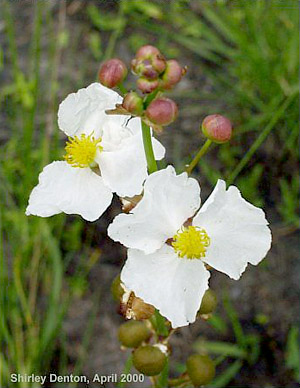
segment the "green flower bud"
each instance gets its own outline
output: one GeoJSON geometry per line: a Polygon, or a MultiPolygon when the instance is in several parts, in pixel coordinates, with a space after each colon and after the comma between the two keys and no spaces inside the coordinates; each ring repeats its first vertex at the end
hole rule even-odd
{"type": "Polygon", "coordinates": [[[219,144],[227,142],[231,138],[232,134],[232,126],[230,120],[225,117],[218,114],[208,115],[203,121],[202,124],[202,132],[206,137],[214,142],[219,144]]]}
{"type": "Polygon", "coordinates": [[[138,348],[133,352],[133,364],[138,371],[148,376],[154,376],[159,374],[163,369],[167,361],[167,357],[159,348],[155,346],[146,345],[138,348]]]}
{"type": "Polygon", "coordinates": [[[112,88],[118,85],[123,81],[127,74],[127,70],[126,66],[122,60],[115,58],[107,61],[103,63],[99,71],[98,75],[100,83],[109,88],[112,88]]]}
{"type": "Polygon", "coordinates": [[[134,115],[138,116],[142,114],[144,109],[143,104],[143,99],[136,92],[132,91],[125,95],[122,105],[128,112],[133,114],[134,115]]]}
{"type": "Polygon", "coordinates": [[[198,312],[198,314],[208,314],[212,313],[215,309],[217,305],[217,298],[216,294],[213,290],[209,289],[205,292],[205,293],[202,299],[200,308],[198,312]]]}
{"type": "Polygon", "coordinates": [[[120,326],[118,333],[118,337],[121,344],[126,347],[131,348],[135,348],[141,345],[141,343],[149,339],[151,332],[149,328],[142,322],[138,321],[128,321],[120,326]]]}
{"type": "Polygon", "coordinates": [[[195,387],[197,387],[208,384],[215,376],[215,366],[213,362],[209,356],[196,354],[189,357],[186,362],[187,372],[189,376],[191,381],[195,387]]]}
{"type": "Polygon", "coordinates": [[[164,126],[169,124],[173,122],[177,118],[178,112],[178,108],[176,104],[173,100],[164,97],[160,97],[152,101],[149,105],[146,110],[146,116],[153,124],[164,126]]]}
{"type": "Polygon", "coordinates": [[[121,284],[120,275],[117,275],[114,279],[111,285],[111,292],[114,300],[116,301],[120,301],[121,298],[124,293],[124,289],[121,284]]]}

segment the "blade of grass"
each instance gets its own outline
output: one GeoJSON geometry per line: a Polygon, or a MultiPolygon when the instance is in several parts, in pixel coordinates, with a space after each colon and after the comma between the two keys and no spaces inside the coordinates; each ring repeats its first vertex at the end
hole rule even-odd
{"type": "MultiPolygon", "coordinates": [[[[76,363],[74,367],[73,374],[76,376],[80,375],[85,357],[86,357],[91,338],[93,333],[95,321],[99,310],[100,302],[100,292],[99,292],[94,296],[93,300],[94,299],[92,307],[92,312],[86,327],[81,345],[81,350],[80,354],[77,359],[76,363]]],[[[78,383],[71,383],[67,386],[70,388],[74,388],[77,387],[78,383]]]]}
{"type": "Polygon", "coordinates": [[[228,357],[232,357],[245,359],[247,357],[247,353],[237,345],[225,342],[212,341],[200,340],[199,340],[194,343],[194,347],[199,353],[206,352],[217,355],[223,355],[228,357]]]}
{"type": "MultiPolygon", "coordinates": [[[[125,364],[122,375],[127,375],[129,374],[131,370],[133,365],[132,357],[131,353],[130,355],[127,359],[125,363],[125,364]]],[[[125,384],[126,379],[125,378],[123,382],[120,381],[117,385],[117,388],[121,388],[125,387],[126,383],[125,384]]]]}
{"type": "Polygon", "coordinates": [[[289,106],[296,96],[296,93],[287,98],[278,110],[275,112],[273,117],[256,139],[244,156],[238,164],[234,169],[229,175],[227,179],[227,183],[228,185],[232,184],[247,164],[255,153],[266,139],[277,123],[279,119],[283,116],[288,106],[289,106]]]}
{"type": "Polygon", "coordinates": [[[228,385],[233,378],[235,377],[242,367],[243,363],[239,360],[237,360],[231,364],[226,370],[215,378],[209,385],[210,388],[216,388],[229,387],[228,385]]]}
{"type": "Polygon", "coordinates": [[[229,318],[231,322],[232,326],[237,342],[242,349],[245,349],[246,345],[245,340],[245,336],[236,311],[233,307],[231,303],[228,295],[224,295],[223,301],[224,307],[229,318]]]}

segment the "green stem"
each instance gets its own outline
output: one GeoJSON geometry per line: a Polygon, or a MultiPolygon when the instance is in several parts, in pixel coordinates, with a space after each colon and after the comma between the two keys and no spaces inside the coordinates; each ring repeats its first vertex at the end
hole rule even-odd
{"type": "Polygon", "coordinates": [[[186,375],[184,375],[178,378],[170,379],[168,381],[168,387],[178,387],[184,385],[190,381],[189,377],[186,375]]]}
{"type": "Polygon", "coordinates": [[[160,91],[157,89],[155,90],[151,93],[147,95],[147,96],[144,100],[144,105],[146,109],[148,105],[155,99],[158,94],[159,96],[160,91]]]}
{"type": "Polygon", "coordinates": [[[194,158],[188,166],[187,165],[186,172],[190,175],[192,171],[198,163],[202,156],[204,156],[208,150],[212,142],[210,139],[207,139],[203,146],[200,149],[194,158]]]}
{"type": "Polygon", "coordinates": [[[118,88],[123,95],[125,95],[127,92],[127,90],[123,83],[120,83],[118,86],[118,88]]]}
{"type": "Polygon", "coordinates": [[[153,172],[157,171],[157,166],[153,151],[151,135],[150,127],[142,121],[142,133],[144,148],[145,153],[147,162],[148,170],[149,174],[153,173],[153,172]]]}
{"type": "Polygon", "coordinates": [[[275,126],[286,110],[295,97],[297,93],[294,93],[286,99],[279,109],[274,114],[272,119],[256,139],[244,156],[228,177],[227,182],[228,185],[232,184],[234,181],[249,162],[253,155],[259,148],[264,141],[275,126]]]}
{"type": "MultiPolygon", "coordinates": [[[[124,375],[128,375],[129,374],[131,370],[133,365],[132,357],[131,353],[130,355],[127,359],[125,363],[124,369],[122,374],[124,375]]],[[[126,384],[127,383],[123,382],[120,381],[117,385],[118,388],[123,388],[126,384]]]]}

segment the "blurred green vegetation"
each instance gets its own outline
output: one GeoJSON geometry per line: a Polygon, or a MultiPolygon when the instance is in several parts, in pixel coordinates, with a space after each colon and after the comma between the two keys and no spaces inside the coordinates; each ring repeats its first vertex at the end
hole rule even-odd
{"type": "MultiPolygon", "coordinates": [[[[228,183],[236,183],[248,200],[258,205],[277,209],[274,217],[280,226],[299,227],[298,204],[299,181],[297,172],[298,160],[298,68],[299,22],[296,2],[275,0],[236,1],[232,0],[200,1],[175,0],[169,1],[132,0],[105,4],[95,1],[85,2],[35,2],[30,5],[33,16],[30,44],[24,47],[20,42],[20,31],[26,26],[18,3],[2,0],[5,34],[0,52],[0,70],[4,81],[0,91],[4,122],[1,127],[0,179],[1,277],[2,286],[0,335],[3,352],[1,356],[1,386],[7,386],[10,372],[42,374],[51,368],[54,358],[60,362],[55,367],[61,374],[66,373],[68,366],[62,322],[71,301],[89,291],[88,274],[100,257],[100,252],[90,247],[88,237],[84,237],[85,223],[77,218],[68,223],[64,214],[46,220],[25,217],[24,213],[29,194],[43,165],[62,156],[62,149],[56,124],[56,115],[60,90],[68,93],[91,82],[88,63],[97,63],[114,55],[120,42],[124,51],[133,53],[141,45],[147,43],[156,44],[167,57],[177,57],[184,64],[188,60],[190,77],[197,86],[174,90],[171,94],[183,107],[183,114],[197,123],[207,114],[218,112],[229,116],[235,127],[235,136],[232,142],[212,151],[208,158],[201,162],[196,173],[213,185],[219,177],[226,178],[228,183]],[[82,54],[80,34],[72,25],[65,23],[67,18],[76,20],[76,11],[83,17],[86,48],[82,54]],[[85,55],[84,65],[72,79],[72,57],[85,55]],[[64,73],[60,69],[62,53],[67,54],[64,73]],[[68,272],[71,262],[73,271],[68,272]]],[[[168,159],[180,169],[188,162],[191,155],[176,146],[168,152],[168,159]]],[[[296,370],[295,353],[296,334],[294,328],[289,336],[286,361],[289,368],[296,370]]],[[[91,333],[96,310],[95,308],[82,343],[82,351],[75,367],[76,372],[80,370],[91,333]]],[[[230,371],[226,384],[243,365],[238,359],[230,371]]],[[[216,318],[215,325],[225,328],[222,322],[216,318]]],[[[223,381],[214,386],[225,386],[223,381]]],[[[199,145],[195,141],[194,153],[199,145]]]]}

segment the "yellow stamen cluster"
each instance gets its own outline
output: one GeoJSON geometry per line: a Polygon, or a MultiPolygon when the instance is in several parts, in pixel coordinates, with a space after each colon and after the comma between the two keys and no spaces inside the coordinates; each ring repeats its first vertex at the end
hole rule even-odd
{"type": "Polygon", "coordinates": [[[206,252],[206,248],[210,245],[210,239],[205,230],[194,226],[190,226],[186,227],[182,227],[173,238],[172,245],[178,256],[182,258],[185,257],[189,259],[195,259],[193,258],[199,259],[205,256],[206,252]]]}
{"type": "Polygon", "coordinates": [[[65,149],[66,153],[64,157],[67,163],[68,163],[73,167],[85,168],[93,165],[96,154],[97,149],[101,151],[104,148],[100,146],[101,138],[96,139],[90,135],[86,136],[85,134],[81,134],[80,138],[76,136],[68,139],[65,149]]]}

